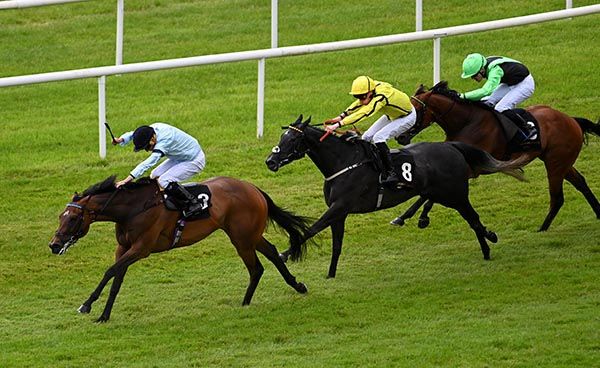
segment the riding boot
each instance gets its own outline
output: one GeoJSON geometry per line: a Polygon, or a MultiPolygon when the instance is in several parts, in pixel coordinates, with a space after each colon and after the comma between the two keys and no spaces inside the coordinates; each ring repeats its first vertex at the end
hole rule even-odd
{"type": "Polygon", "coordinates": [[[535,133],[523,118],[519,115],[512,109],[507,109],[501,113],[514,123],[520,130],[523,136],[523,140],[525,141],[531,138],[535,133]]]}
{"type": "Polygon", "coordinates": [[[375,144],[378,150],[379,155],[383,166],[381,182],[384,184],[393,184],[398,183],[399,179],[392,166],[389,148],[385,142],[381,142],[375,144]]]}
{"type": "Polygon", "coordinates": [[[188,217],[201,210],[203,206],[203,204],[183,186],[176,182],[170,182],[166,188],[165,187],[165,192],[184,202],[184,208],[181,209],[183,213],[184,217],[188,217]]]}

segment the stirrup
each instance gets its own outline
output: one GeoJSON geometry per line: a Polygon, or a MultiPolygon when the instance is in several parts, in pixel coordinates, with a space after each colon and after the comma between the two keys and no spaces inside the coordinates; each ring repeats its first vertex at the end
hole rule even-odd
{"type": "Polygon", "coordinates": [[[186,218],[200,212],[203,208],[202,203],[198,202],[194,203],[190,203],[186,208],[182,210],[183,216],[186,218]]]}
{"type": "Polygon", "coordinates": [[[381,179],[381,183],[384,184],[395,184],[399,182],[400,180],[397,175],[394,171],[392,171],[387,173],[386,177],[382,177],[381,179]]]}

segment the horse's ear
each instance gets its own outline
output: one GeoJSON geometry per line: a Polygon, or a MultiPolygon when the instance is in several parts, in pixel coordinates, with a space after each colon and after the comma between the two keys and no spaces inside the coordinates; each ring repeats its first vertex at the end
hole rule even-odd
{"type": "Polygon", "coordinates": [[[301,113],[298,118],[296,120],[292,125],[295,125],[301,123],[303,119],[303,115],[301,113]]]}
{"type": "Polygon", "coordinates": [[[415,93],[415,95],[417,95],[425,92],[426,91],[426,87],[422,84],[421,83],[415,93]]]}
{"type": "Polygon", "coordinates": [[[311,121],[312,116],[307,117],[309,118],[303,123],[305,124],[309,124],[311,121]]]}

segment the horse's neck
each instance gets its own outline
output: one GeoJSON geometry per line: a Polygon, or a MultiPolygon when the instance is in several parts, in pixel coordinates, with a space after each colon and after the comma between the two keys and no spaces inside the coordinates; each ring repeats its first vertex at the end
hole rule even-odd
{"type": "Polygon", "coordinates": [[[448,137],[456,137],[466,130],[476,129],[476,126],[485,120],[488,113],[493,118],[493,113],[477,106],[458,101],[453,101],[448,98],[448,103],[436,109],[436,113],[439,118],[437,122],[444,131],[448,137]]]}
{"type": "Polygon", "coordinates": [[[112,192],[94,196],[91,200],[94,202],[94,210],[97,215],[96,221],[101,221],[124,222],[131,217],[144,211],[150,205],[149,203],[153,198],[157,198],[158,188],[152,185],[148,185],[131,190],[121,190],[121,192],[112,192]]]}
{"type": "Polygon", "coordinates": [[[322,142],[320,140],[321,134],[316,133],[307,135],[307,143],[309,147],[308,155],[325,177],[328,177],[345,168],[360,161],[359,155],[355,147],[342,141],[336,137],[329,137],[322,142]]]}

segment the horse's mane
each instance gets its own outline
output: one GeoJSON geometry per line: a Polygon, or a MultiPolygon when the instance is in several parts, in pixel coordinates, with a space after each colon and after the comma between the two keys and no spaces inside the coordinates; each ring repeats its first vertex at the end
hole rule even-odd
{"type": "MultiPolygon", "coordinates": [[[[82,194],[78,194],[76,193],[73,200],[76,201],[87,196],[113,192],[116,188],[115,185],[116,175],[112,175],[102,181],[92,185],[84,190],[82,194]]],[[[124,187],[127,189],[133,189],[148,185],[157,181],[148,177],[143,177],[134,182],[127,183],[124,187]]]]}
{"type": "Polygon", "coordinates": [[[440,81],[434,86],[430,89],[433,93],[442,95],[452,99],[454,101],[466,104],[470,104],[488,110],[492,110],[494,108],[482,102],[478,101],[473,101],[460,98],[460,93],[455,90],[449,88],[447,81],[440,81]]]}
{"type": "Polygon", "coordinates": [[[460,95],[458,91],[453,90],[448,87],[448,82],[446,81],[440,81],[434,86],[430,89],[433,93],[440,94],[453,99],[454,100],[460,100],[460,95]]]}

